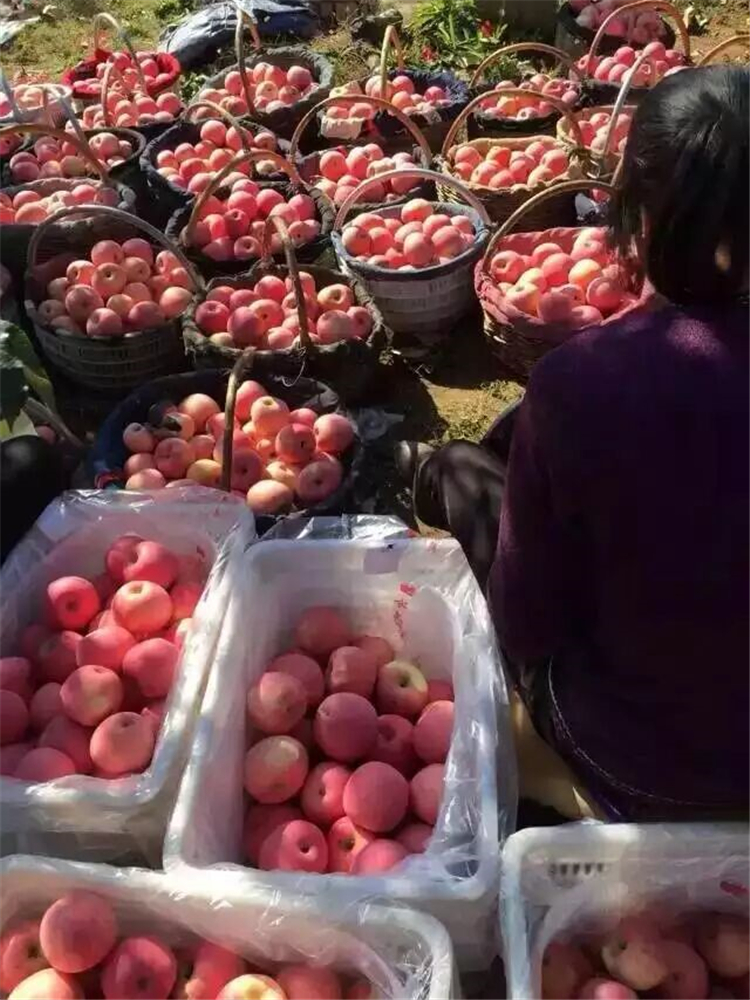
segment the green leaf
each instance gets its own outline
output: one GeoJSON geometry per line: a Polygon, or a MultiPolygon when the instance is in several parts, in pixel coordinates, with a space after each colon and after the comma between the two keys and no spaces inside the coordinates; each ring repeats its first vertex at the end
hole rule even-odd
{"type": "Polygon", "coordinates": [[[52,411],[56,411],[54,392],[50,381],[27,335],[20,327],[0,320],[0,379],[2,379],[0,398],[0,415],[12,423],[16,418],[29,390],[52,411]]]}

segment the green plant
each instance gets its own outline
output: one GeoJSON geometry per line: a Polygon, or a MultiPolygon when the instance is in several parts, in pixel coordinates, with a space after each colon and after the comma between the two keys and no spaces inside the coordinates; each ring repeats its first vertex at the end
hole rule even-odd
{"type": "Polygon", "coordinates": [[[25,332],[19,326],[0,320],[0,439],[28,432],[31,422],[25,410],[30,399],[35,398],[50,411],[55,411],[55,399],[51,383],[25,332]]]}
{"type": "Polygon", "coordinates": [[[412,44],[412,55],[420,61],[432,65],[441,65],[449,68],[464,70],[477,65],[495,48],[500,44],[505,34],[505,26],[480,20],[475,0],[423,0],[416,7],[408,26],[412,44]]]}

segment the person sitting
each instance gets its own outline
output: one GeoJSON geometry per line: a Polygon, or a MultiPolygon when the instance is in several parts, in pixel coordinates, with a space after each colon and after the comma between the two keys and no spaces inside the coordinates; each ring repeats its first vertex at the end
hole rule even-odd
{"type": "Polygon", "coordinates": [[[631,821],[748,818],[748,373],[748,132],[750,75],[745,67],[722,65],[674,73],[645,95],[634,116],[611,212],[612,239],[624,258],[636,258],[660,299],[659,308],[639,309],[609,325],[581,332],[545,356],[533,369],[524,399],[500,418],[482,445],[456,441],[434,452],[403,441],[399,461],[412,476],[416,517],[455,534],[487,592],[507,667],[539,734],[560,755],[605,817],[631,821]]]}

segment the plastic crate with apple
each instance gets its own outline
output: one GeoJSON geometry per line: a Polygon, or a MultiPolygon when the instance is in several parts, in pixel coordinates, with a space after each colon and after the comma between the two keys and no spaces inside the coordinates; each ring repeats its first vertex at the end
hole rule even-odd
{"type": "MultiPolygon", "coordinates": [[[[164,713],[149,763],[139,772],[113,780],[69,771],[55,780],[21,780],[7,775],[14,773],[12,762],[3,759],[5,777],[0,777],[0,808],[2,815],[2,853],[42,853],[105,861],[132,854],[158,862],[166,826],[227,602],[228,569],[247,544],[256,538],[253,515],[236,497],[197,487],[143,494],[114,491],[68,492],[48,506],[3,566],[0,577],[3,599],[0,615],[0,643],[4,657],[21,656],[21,639],[28,625],[46,626],[46,586],[60,577],[96,578],[104,569],[105,554],[115,540],[128,533],[167,546],[177,557],[190,557],[201,569],[192,594],[193,614],[166,700],[159,704],[164,713]],[[209,576],[201,592],[199,581],[209,576]]],[[[69,721],[59,704],[49,710],[50,716],[85,734],[92,732],[69,721]]],[[[45,732],[44,725],[34,726],[33,697],[29,703],[29,731],[45,732]]],[[[40,745],[60,749],[56,739],[42,740],[40,745]]],[[[67,635],[79,642],[75,633],[59,632],[56,637],[67,635]]],[[[58,688],[57,702],[63,689],[49,682],[46,688],[58,688]]],[[[91,763],[75,770],[91,772],[91,763]]]]}
{"type": "MultiPolygon", "coordinates": [[[[500,922],[509,999],[518,1000],[541,997],[541,964],[545,951],[552,940],[567,943],[588,939],[587,944],[614,928],[622,918],[646,911],[662,926],[678,925],[705,911],[748,918],[748,880],[750,861],[747,826],[740,824],[611,824],[583,823],[562,827],[527,829],[511,836],[503,849],[500,897],[500,922]]],[[[659,996],[707,995],[689,992],[663,993],[659,996]]]]}
{"type": "MultiPolygon", "coordinates": [[[[0,938],[27,920],[38,920],[49,906],[70,892],[93,893],[107,901],[114,910],[119,951],[127,938],[151,939],[161,950],[161,972],[176,979],[174,990],[148,992],[148,996],[216,996],[215,992],[198,989],[200,976],[196,952],[202,942],[210,942],[239,956],[233,975],[242,975],[246,982],[230,981],[225,996],[251,996],[260,985],[250,971],[273,977],[288,964],[329,968],[343,984],[355,980],[361,992],[346,995],[366,996],[363,980],[370,984],[370,997],[410,1000],[446,1000],[459,995],[450,939],[439,922],[404,908],[370,905],[348,913],[345,923],[330,905],[259,888],[251,891],[230,877],[216,877],[214,873],[192,873],[189,881],[162,873],[17,855],[0,860],[0,938]]],[[[102,967],[80,974],[88,995],[100,995],[93,979],[102,967]]],[[[216,987],[220,971],[214,954],[207,969],[216,987]]],[[[271,984],[267,983],[265,998],[278,995],[271,984]]],[[[131,963],[131,969],[148,969],[142,960],[131,963]]],[[[1,972],[10,972],[7,957],[1,972]]],[[[121,962],[120,974],[129,974],[121,962]]],[[[115,994],[133,996],[133,991],[115,994]]]]}
{"type": "Polygon", "coordinates": [[[387,898],[425,910],[442,921],[451,933],[460,967],[481,969],[488,966],[495,952],[495,904],[500,844],[514,827],[516,800],[515,758],[509,729],[508,696],[486,603],[457,542],[409,538],[403,525],[391,518],[323,519],[295,539],[265,541],[246,553],[222,630],[193,745],[165,842],[165,867],[232,868],[244,884],[336,899],[345,907],[366,900],[387,898]],[[273,657],[289,649],[296,620],[303,610],[324,604],[343,611],[353,631],[387,639],[398,657],[417,663],[428,681],[452,681],[455,691],[455,716],[440,807],[432,836],[424,853],[407,856],[394,869],[376,874],[329,874],[248,867],[243,847],[243,769],[246,752],[246,695],[273,657]]]}

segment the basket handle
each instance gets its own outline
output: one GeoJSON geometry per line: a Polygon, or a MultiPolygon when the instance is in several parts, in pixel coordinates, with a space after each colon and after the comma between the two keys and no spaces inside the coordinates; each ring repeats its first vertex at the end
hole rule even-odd
{"type": "Polygon", "coordinates": [[[518,221],[532,209],[551,197],[568,192],[580,192],[592,188],[597,188],[611,194],[615,193],[615,188],[609,184],[593,180],[570,180],[561,182],[533,196],[526,201],[507,218],[493,235],[487,246],[481,264],[482,270],[486,273],[488,269],[488,265],[497,244],[514,228],[518,221]]]}
{"type": "Polygon", "coordinates": [[[696,66],[701,67],[710,64],[717,56],[721,55],[730,48],[737,46],[742,46],[747,47],[750,43],[750,33],[739,33],[726,39],[718,44],[696,62],[696,66]]]}
{"type": "Polygon", "coordinates": [[[634,81],[637,72],[642,64],[646,61],[650,61],[650,58],[643,53],[641,53],[625,75],[612,111],[605,139],[605,143],[603,153],[603,157],[610,155],[612,142],[617,119],[621,112],[634,81]]]}
{"type": "Polygon", "coordinates": [[[104,119],[107,126],[112,126],[112,120],[108,105],[108,101],[110,90],[110,86],[112,78],[117,79],[125,95],[132,97],[135,93],[135,89],[128,87],[122,74],[119,69],[113,62],[109,62],[106,67],[102,83],[101,100],[104,119]]]}
{"type": "Polygon", "coordinates": [[[36,256],[40,242],[47,227],[63,219],[76,215],[102,214],[117,220],[128,223],[142,230],[160,245],[174,254],[188,273],[194,285],[195,291],[203,291],[205,286],[202,277],[180,248],[161,232],[149,223],[139,217],[114,207],[94,205],[83,205],[63,208],[44,220],[34,229],[28,246],[28,271],[36,267],[36,256]]]}
{"type": "Polygon", "coordinates": [[[471,88],[475,87],[483,77],[486,69],[502,56],[524,51],[540,53],[551,55],[580,81],[582,76],[576,65],[567,53],[555,47],[540,42],[521,42],[502,47],[489,55],[479,64],[469,82],[471,88]]]}
{"type": "Polygon", "coordinates": [[[397,67],[400,71],[404,70],[405,66],[403,49],[401,41],[395,26],[391,24],[386,27],[381,48],[379,68],[380,84],[380,93],[382,97],[386,94],[386,90],[388,67],[388,51],[391,46],[396,51],[397,67]]]}
{"type": "Polygon", "coordinates": [[[234,421],[236,397],[241,378],[252,365],[255,350],[252,346],[243,350],[233,367],[228,380],[224,407],[225,422],[222,443],[222,468],[219,488],[225,492],[230,492],[233,457],[234,433],[234,421]]]}
{"type": "Polygon", "coordinates": [[[289,273],[291,279],[300,328],[300,341],[304,351],[313,350],[314,346],[308,328],[308,320],[306,304],[293,243],[289,235],[287,226],[284,220],[275,216],[269,216],[265,221],[265,225],[262,243],[261,258],[261,264],[272,264],[271,242],[272,230],[275,229],[281,240],[289,273]]]}
{"type": "Polygon", "coordinates": [[[200,107],[206,107],[219,117],[223,119],[236,129],[239,136],[243,152],[250,152],[252,148],[249,143],[246,131],[241,125],[237,118],[227,111],[215,103],[205,100],[196,100],[189,105],[184,111],[183,116],[183,121],[190,121],[192,111],[200,107]]]}
{"type": "Polygon", "coordinates": [[[482,202],[478,199],[460,182],[454,177],[437,173],[434,171],[416,167],[390,171],[362,181],[345,200],[340,207],[333,224],[332,231],[339,230],[349,212],[359,199],[361,195],[375,183],[398,178],[414,177],[435,182],[455,190],[478,215],[486,226],[491,225],[491,220],[482,202]]]}
{"type": "Polygon", "coordinates": [[[429,169],[432,159],[432,155],[428,142],[417,126],[400,110],[385,99],[363,95],[348,94],[337,97],[328,97],[322,100],[306,113],[297,126],[291,138],[288,159],[293,163],[297,157],[299,143],[305,130],[321,109],[334,104],[344,103],[348,104],[363,103],[368,103],[395,117],[407,130],[421,150],[424,168],[429,169]]]}
{"type": "Polygon", "coordinates": [[[77,147],[80,154],[92,167],[101,180],[103,184],[112,184],[105,166],[92,154],[88,143],[83,144],[69,133],[40,123],[28,122],[20,122],[0,129],[0,138],[21,132],[25,132],[30,135],[49,136],[63,142],[70,142],[77,147]]]}
{"type": "Polygon", "coordinates": [[[441,152],[442,159],[447,159],[448,153],[459,130],[472,111],[484,101],[492,97],[511,96],[531,97],[550,104],[566,119],[577,145],[583,145],[583,140],[575,114],[562,102],[555,98],[540,93],[534,90],[523,90],[519,88],[509,88],[486,92],[478,95],[467,104],[453,121],[446,135],[441,152]]]}
{"type": "Polygon", "coordinates": [[[100,12],[95,15],[93,22],[94,38],[94,50],[101,50],[101,36],[104,24],[111,29],[114,33],[122,41],[130,56],[139,78],[143,90],[147,93],[147,83],[130,37],[122,25],[110,14],[106,12],[100,12]]]}
{"type": "Polygon", "coordinates": [[[606,32],[607,25],[616,17],[639,10],[652,9],[668,15],[673,21],[677,29],[686,58],[690,59],[690,39],[685,25],[677,9],[667,0],[635,0],[635,2],[627,4],[611,11],[604,19],[600,25],[592,41],[589,51],[589,66],[591,57],[595,55],[606,32]]]}
{"type": "MultiPolygon", "coordinates": [[[[71,127],[81,145],[86,148],[92,157],[96,159],[86,135],[71,104],[63,94],[59,96],[55,95],[55,99],[58,100],[65,114],[68,123],[71,127]]],[[[47,100],[47,91],[53,89],[47,84],[42,84],[45,101],[47,100]]]]}
{"type": "Polygon", "coordinates": [[[248,109],[248,114],[251,114],[254,108],[245,61],[245,41],[244,28],[246,23],[251,34],[255,51],[261,51],[261,40],[255,20],[237,3],[236,7],[237,13],[237,20],[235,32],[235,51],[245,99],[248,109]]]}
{"type": "Polygon", "coordinates": [[[11,106],[12,118],[17,121],[23,120],[24,114],[16,102],[14,90],[1,66],[0,69],[0,87],[7,98],[11,106]]]}
{"type": "Polygon", "coordinates": [[[297,187],[302,186],[294,166],[278,154],[264,150],[253,150],[239,153],[216,174],[204,190],[194,201],[188,221],[181,238],[189,244],[192,242],[192,234],[202,207],[208,199],[220,186],[225,177],[241,164],[247,162],[255,162],[261,160],[271,160],[285,173],[289,176],[293,184],[297,187]]]}

